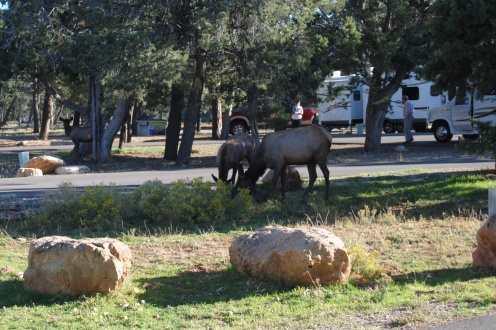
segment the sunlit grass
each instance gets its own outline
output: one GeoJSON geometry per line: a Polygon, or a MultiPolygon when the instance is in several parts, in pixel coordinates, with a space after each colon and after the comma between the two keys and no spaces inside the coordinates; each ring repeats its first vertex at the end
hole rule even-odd
{"type": "Polygon", "coordinates": [[[119,231],[94,233],[90,236],[114,236],[131,247],[133,254],[133,269],[123,286],[115,293],[90,297],[46,296],[25,291],[19,274],[26,270],[28,246],[32,236],[19,230],[13,235],[12,223],[0,223],[0,328],[34,328],[38,329],[67,328],[85,329],[102,327],[111,328],[193,329],[218,328],[252,329],[285,328],[294,329],[311,328],[362,329],[424,326],[457,317],[464,317],[496,310],[496,272],[472,267],[471,253],[476,248],[475,233],[487,217],[488,189],[496,186],[492,171],[431,172],[412,170],[371,176],[367,175],[333,178],[330,202],[324,202],[322,180],[305,203],[301,203],[302,191],[289,193],[285,203],[280,203],[280,193],[272,196],[270,187],[259,186],[255,215],[246,222],[211,223],[200,226],[163,224],[137,226],[119,231]],[[230,264],[228,249],[234,237],[268,224],[295,226],[318,226],[326,228],[342,239],[354,258],[352,275],[348,284],[325,287],[289,288],[260,279],[253,279],[237,272],[230,264]]]}

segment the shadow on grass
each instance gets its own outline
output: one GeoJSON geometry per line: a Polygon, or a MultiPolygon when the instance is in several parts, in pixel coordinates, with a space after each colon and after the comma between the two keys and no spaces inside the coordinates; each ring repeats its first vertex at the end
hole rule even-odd
{"type": "Polygon", "coordinates": [[[187,271],[177,276],[139,279],[139,282],[147,291],[138,298],[158,306],[171,307],[193,304],[208,304],[238,300],[248,297],[259,295],[263,295],[289,290],[289,288],[242,275],[233,268],[228,269],[217,271],[187,271]]]}
{"type": "Polygon", "coordinates": [[[444,284],[454,282],[464,282],[477,279],[481,279],[489,277],[494,277],[496,274],[496,269],[492,268],[481,268],[469,266],[469,267],[455,269],[451,268],[432,270],[421,272],[415,272],[399,275],[394,277],[394,282],[401,285],[404,284],[411,284],[420,282],[426,285],[433,286],[443,285],[444,284]]]}
{"type": "Polygon", "coordinates": [[[74,301],[78,300],[79,298],[75,296],[71,296],[66,294],[52,295],[38,293],[26,290],[22,280],[12,279],[13,280],[0,281],[0,308],[7,308],[17,306],[23,306],[42,305],[49,306],[51,305],[74,301]]]}

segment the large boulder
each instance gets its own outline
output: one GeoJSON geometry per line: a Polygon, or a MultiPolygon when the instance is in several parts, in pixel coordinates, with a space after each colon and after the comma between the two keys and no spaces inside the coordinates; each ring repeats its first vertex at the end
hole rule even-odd
{"type": "Polygon", "coordinates": [[[37,168],[42,170],[43,174],[50,174],[54,172],[56,168],[65,165],[65,162],[60,158],[52,156],[44,155],[37,157],[33,158],[24,163],[22,167],[25,168],[37,168]]]}
{"type": "Polygon", "coordinates": [[[39,176],[43,176],[43,173],[41,169],[35,168],[26,168],[22,167],[17,170],[17,177],[26,177],[39,176]]]}
{"type": "MultiPolygon", "coordinates": [[[[303,182],[298,171],[295,167],[291,166],[286,166],[285,190],[286,191],[293,191],[301,189],[303,186],[303,182]]],[[[272,184],[272,179],[274,174],[274,170],[270,169],[267,173],[262,179],[263,184],[272,184]]],[[[281,190],[281,180],[279,179],[276,185],[276,190],[281,190]]]]}
{"type": "Polygon", "coordinates": [[[238,271],[252,276],[279,281],[291,286],[297,285],[306,286],[326,285],[343,283],[348,280],[351,268],[351,262],[341,239],[322,228],[302,228],[296,229],[267,226],[256,230],[250,234],[238,236],[232,243],[229,249],[230,261],[238,271]]]}
{"type": "Polygon", "coordinates": [[[486,267],[487,266],[492,267],[496,267],[496,215],[493,215],[480,227],[476,234],[477,246],[476,250],[472,253],[473,263],[474,266],[486,267]]]}
{"type": "Polygon", "coordinates": [[[81,165],[76,165],[72,166],[61,166],[56,168],[55,170],[55,174],[59,175],[78,174],[86,174],[90,172],[90,170],[87,166],[81,165]]]}
{"type": "Polygon", "coordinates": [[[24,285],[26,289],[44,293],[54,294],[65,293],[74,295],[87,294],[106,293],[116,290],[122,283],[129,273],[131,268],[131,251],[127,245],[115,239],[107,238],[82,239],[78,240],[60,236],[47,236],[33,241],[29,247],[28,267],[24,274],[24,285]]]}

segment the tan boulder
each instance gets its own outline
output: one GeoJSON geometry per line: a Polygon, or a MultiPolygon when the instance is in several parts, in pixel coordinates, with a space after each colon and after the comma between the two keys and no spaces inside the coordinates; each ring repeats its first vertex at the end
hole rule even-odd
{"type": "Polygon", "coordinates": [[[480,227],[476,234],[477,246],[476,250],[472,253],[473,263],[474,266],[488,267],[496,267],[496,215],[493,215],[480,227]]]}
{"type": "Polygon", "coordinates": [[[60,175],[79,174],[85,174],[90,172],[90,170],[87,166],[81,165],[76,165],[72,166],[61,166],[56,168],[55,170],[55,174],[60,175]]]}
{"type": "Polygon", "coordinates": [[[26,289],[43,293],[54,294],[65,293],[75,295],[85,294],[106,293],[116,290],[122,283],[129,273],[131,268],[131,251],[127,245],[115,239],[107,238],[98,238],[77,240],[60,236],[47,236],[33,241],[29,247],[28,267],[24,274],[24,285],[26,289]]]}
{"type": "Polygon", "coordinates": [[[36,157],[29,160],[23,164],[23,168],[37,168],[42,170],[43,174],[49,174],[53,173],[56,168],[65,165],[65,162],[61,158],[45,155],[36,157]]]}
{"type": "Polygon", "coordinates": [[[17,170],[17,177],[26,177],[39,176],[43,176],[43,173],[41,169],[35,168],[26,168],[22,167],[17,170]]]}
{"type": "Polygon", "coordinates": [[[288,285],[310,286],[343,283],[348,280],[351,268],[351,262],[341,239],[325,229],[312,227],[295,229],[289,228],[267,226],[256,230],[250,234],[238,236],[232,243],[229,249],[230,261],[238,271],[256,277],[280,281],[288,285]]]}
{"type": "MultiPolygon", "coordinates": [[[[295,167],[291,166],[286,166],[285,190],[286,191],[292,191],[301,189],[303,186],[303,182],[298,171],[295,167]]],[[[269,170],[266,175],[262,178],[262,182],[266,184],[272,184],[272,179],[274,174],[274,170],[269,170]]],[[[276,190],[281,190],[281,180],[279,179],[276,185],[276,190]]]]}

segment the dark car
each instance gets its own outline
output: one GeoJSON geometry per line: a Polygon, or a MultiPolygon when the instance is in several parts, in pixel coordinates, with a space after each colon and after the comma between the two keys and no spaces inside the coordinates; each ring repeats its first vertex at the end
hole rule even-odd
{"type": "MultiPolygon", "coordinates": [[[[250,127],[250,122],[249,117],[247,114],[247,108],[243,108],[241,109],[236,109],[232,110],[230,118],[230,134],[235,134],[241,132],[247,132],[250,127]]],[[[302,119],[302,126],[307,126],[318,123],[318,108],[308,107],[310,108],[304,108],[304,111],[302,119]]],[[[262,111],[258,111],[258,122],[259,126],[266,126],[269,118],[264,118],[262,111]]],[[[292,122],[288,122],[288,126],[290,126],[292,122]]]]}

